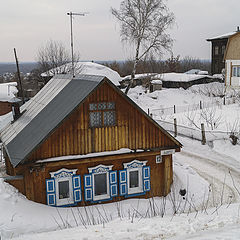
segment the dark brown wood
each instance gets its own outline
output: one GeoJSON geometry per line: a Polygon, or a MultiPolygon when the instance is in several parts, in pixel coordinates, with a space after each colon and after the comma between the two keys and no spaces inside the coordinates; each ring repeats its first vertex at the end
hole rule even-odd
{"type": "Polygon", "coordinates": [[[12,107],[11,103],[7,102],[0,101],[0,116],[8,113],[11,112],[12,108],[12,107]]]}

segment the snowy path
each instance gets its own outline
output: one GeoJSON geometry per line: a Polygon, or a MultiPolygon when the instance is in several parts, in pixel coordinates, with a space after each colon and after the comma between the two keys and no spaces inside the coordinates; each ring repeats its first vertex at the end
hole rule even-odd
{"type": "Polygon", "coordinates": [[[218,203],[228,204],[232,202],[240,202],[240,189],[238,189],[240,185],[240,162],[233,158],[224,154],[218,153],[207,146],[203,146],[199,143],[191,140],[184,139],[180,139],[184,142],[184,147],[181,153],[176,156],[180,161],[183,161],[194,169],[200,175],[211,184],[211,197],[209,197],[209,207],[216,205],[218,203]],[[194,149],[194,152],[191,150],[194,149]]]}

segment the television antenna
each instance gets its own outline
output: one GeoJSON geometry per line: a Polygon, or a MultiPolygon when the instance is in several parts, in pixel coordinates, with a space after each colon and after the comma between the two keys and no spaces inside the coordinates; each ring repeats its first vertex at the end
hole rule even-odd
{"type": "Polygon", "coordinates": [[[72,65],[72,73],[73,77],[75,77],[74,68],[74,57],[73,42],[73,23],[72,18],[73,20],[73,16],[85,16],[90,13],[86,12],[78,13],[70,12],[69,12],[66,14],[70,16],[70,26],[71,42],[71,49],[72,65]]]}

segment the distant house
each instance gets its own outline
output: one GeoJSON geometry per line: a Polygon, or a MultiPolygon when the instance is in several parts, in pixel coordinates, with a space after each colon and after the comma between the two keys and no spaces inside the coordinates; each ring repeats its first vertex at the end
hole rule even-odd
{"type": "Polygon", "coordinates": [[[179,73],[162,73],[164,74],[159,74],[155,76],[154,75],[155,82],[157,79],[162,81],[162,87],[165,88],[178,88],[182,87],[182,88],[186,89],[192,86],[192,85],[203,84],[213,82],[220,82],[223,80],[216,78],[214,78],[210,76],[206,75],[195,74],[179,73]]]}
{"type": "MultiPolygon", "coordinates": [[[[157,75],[157,73],[144,73],[140,74],[135,74],[135,76],[133,82],[132,87],[138,86],[142,86],[148,88],[150,85],[150,83],[153,78],[153,77],[157,75]]],[[[131,75],[126,75],[128,76],[123,77],[120,82],[121,83],[121,87],[127,87],[131,79],[131,75]]]]}
{"type": "MultiPolygon", "coordinates": [[[[96,63],[92,62],[78,62],[74,64],[75,70],[75,74],[77,75],[81,74],[90,75],[98,75],[105,76],[113,82],[116,86],[120,85],[121,78],[119,74],[115,71],[108,67],[101,64],[96,63]]],[[[41,78],[42,77],[46,80],[45,82],[49,81],[54,75],[59,74],[71,74],[72,66],[70,62],[59,67],[51,69],[48,71],[41,74],[41,78]]]]}
{"type": "Polygon", "coordinates": [[[225,54],[224,59],[226,62],[225,82],[226,86],[239,87],[240,87],[240,31],[229,37],[229,38],[225,54]]]}
{"type": "Polygon", "coordinates": [[[11,83],[6,83],[0,84],[0,116],[9,113],[12,109],[12,104],[17,101],[19,101],[20,100],[16,98],[16,95],[18,91],[17,88],[17,83],[15,82],[9,82],[11,83]]]}
{"type": "Polygon", "coordinates": [[[1,132],[0,137],[3,143],[6,166],[6,171],[9,176],[4,179],[14,186],[31,200],[36,202],[54,206],[67,206],[78,205],[82,206],[104,202],[111,202],[133,197],[141,197],[146,198],[154,196],[166,196],[170,191],[170,187],[173,180],[172,155],[175,151],[179,151],[182,145],[171,135],[161,127],[106,77],[93,75],[81,75],[74,77],[68,75],[56,75],[31,99],[21,107],[22,114],[18,119],[12,122],[1,132]]]}
{"type": "Polygon", "coordinates": [[[228,39],[232,36],[236,34],[236,32],[239,32],[239,26],[236,31],[224,34],[214,37],[207,39],[208,42],[209,40],[212,44],[211,57],[211,71],[212,75],[221,73],[225,66],[224,56],[228,41],[228,39]]]}

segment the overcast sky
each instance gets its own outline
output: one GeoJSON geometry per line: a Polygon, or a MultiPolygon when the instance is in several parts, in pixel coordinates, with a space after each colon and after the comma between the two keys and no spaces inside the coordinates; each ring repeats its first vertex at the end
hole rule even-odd
{"type": "MultiPolygon", "coordinates": [[[[14,61],[13,47],[17,48],[18,57],[21,62],[26,61],[35,61],[37,50],[50,39],[61,41],[65,44],[66,48],[70,48],[70,21],[67,12],[89,12],[89,15],[84,17],[78,16],[74,18],[73,26],[74,30],[74,39],[75,49],[79,51],[81,55],[81,60],[123,60],[131,58],[131,52],[126,44],[124,45],[120,42],[119,31],[119,25],[110,13],[110,7],[119,8],[121,0],[5,0],[1,0],[0,11],[0,62],[10,62],[14,61]]],[[[170,9],[175,15],[177,24],[170,32],[174,40],[174,45],[173,49],[174,55],[189,56],[205,59],[210,59],[210,43],[206,42],[206,38],[212,37],[220,34],[234,31],[240,23],[239,13],[240,5],[240,0],[168,0],[167,4],[170,9]]]]}

